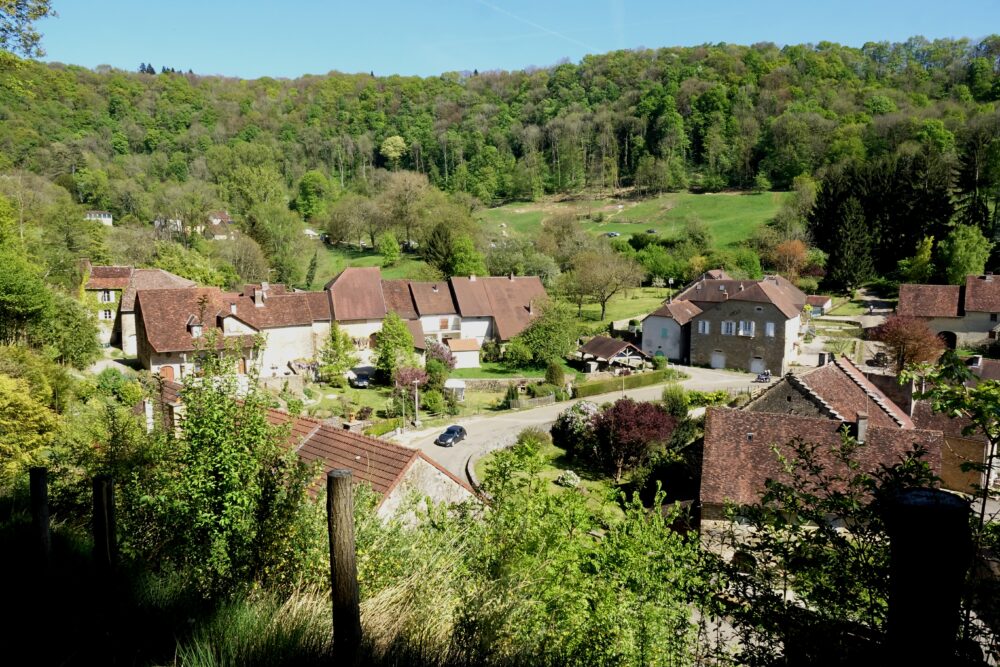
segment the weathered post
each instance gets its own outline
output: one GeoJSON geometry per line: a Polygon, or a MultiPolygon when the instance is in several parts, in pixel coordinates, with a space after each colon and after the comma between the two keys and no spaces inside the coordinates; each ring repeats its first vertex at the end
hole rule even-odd
{"type": "Polygon", "coordinates": [[[35,536],[37,555],[42,568],[47,566],[51,555],[51,543],[50,522],[47,489],[47,469],[43,467],[31,467],[29,473],[30,502],[31,510],[33,531],[35,536]]]}
{"type": "Polygon", "coordinates": [[[111,572],[117,563],[117,539],[114,494],[112,481],[109,475],[99,475],[93,479],[93,524],[94,554],[95,562],[99,570],[106,574],[111,572]]]}
{"type": "Polygon", "coordinates": [[[361,632],[359,598],[355,553],[352,476],[351,470],[337,469],[329,472],[327,480],[327,506],[332,598],[333,646],[338,665],[358,665],[360,661],[361,632]]]}
{"type": "Polygon", "coordinates": [[[938,665],[953,664],[960,621],[960,597],[965,576],[972,559],[972,548],[969,521],[969,502],[956,495],[937,489],[918,488],[902,491],[889,501],[884,516],[890,541],[890,572],[887,629],[888,648],[895,664],[915,665],[919,664],[938,665]]]}

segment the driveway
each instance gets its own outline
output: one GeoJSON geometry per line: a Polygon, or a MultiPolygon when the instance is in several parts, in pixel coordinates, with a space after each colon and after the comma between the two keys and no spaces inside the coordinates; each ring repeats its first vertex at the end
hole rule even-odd
{"type": "MultiPolygon", "coordinates": [[[[433,442],[442,429],[438,428],[407,432],[393,438],[394,441],[409,447],[418,448],[445,468],[462,479],[466,479],[466,462],[475,454],[481,454],[508,445],[513,442],[520,431],[528,427],[539,427],[547,430],[561,412],[580,400],[602,403],[616,400],[623,395],[620,391],[524,410],[503,412],[495,415],[479,415],[459,419],[455,422],[465,427],[469,433],[466,440],[451,448],[439,447],[433,442]]],[[[680,384],[686,389],[709,391],[723,389],[745,389],[755,386],[752,381],[755,376],[746,373],[691,367],[675,366],[691,377],[680,384]]],[[[664,384],[625,390],[624,396],[641,401],[660,399],[664,384]]]]}

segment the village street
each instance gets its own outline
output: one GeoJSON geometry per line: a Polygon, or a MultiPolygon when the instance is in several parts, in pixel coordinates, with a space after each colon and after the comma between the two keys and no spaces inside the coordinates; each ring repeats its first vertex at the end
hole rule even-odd
{"type": "MultiPolygon", "coordinates": [[[[446,448],[435,445],[434,440],[443,429],[439,427],[407,432],[395,437],[394,441],[409,447],[418,448],[452,473],[467,481],[466,466],[471,456],[482,454],[511,444],[522,429],[533,426],[548,429],[560,413],[579,400],[586,400],[598,403],[611,402],[623,396],[621,391],[529,409],[506,412],[495,415],[479,415],[457,420],[468,432],[468,438],[454,447],[446,448]]],[[[745,373],[694,367],[674,366],[691,377],[680,383],[685,389],[708,391],[723,389],[745,389],[756,386],[752,381],[755,376],[745,373]]],[[[657,399],[661,396],[664,384],[625,390],[624,395],[632,399],[647,401],[657,399]]]]}

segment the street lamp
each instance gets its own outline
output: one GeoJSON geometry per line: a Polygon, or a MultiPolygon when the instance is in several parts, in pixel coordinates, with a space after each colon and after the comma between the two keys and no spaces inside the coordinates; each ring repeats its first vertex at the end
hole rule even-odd
{"type": "Polygon", "coordinates": [[[668,299],[669,299],[668,303],[672,303],[672,295],[674,280],[673,276],[668,279],[669,287],[669,294],[668,299]]]}
{"type": "Polygon", "coordinates": [[[413,381],[415,391],[414,398],[414,425],[415,427],[419,426],[418,399],[419,392],[418,385],[418,379],[413,381]]]}

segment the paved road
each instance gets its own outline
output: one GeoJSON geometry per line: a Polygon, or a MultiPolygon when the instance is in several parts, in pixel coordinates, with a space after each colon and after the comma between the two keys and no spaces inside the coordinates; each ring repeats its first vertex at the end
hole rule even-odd
{"type": "MultiPolygon", "coordinates": [[[[400,444],[420,449],[451,472],[466,480],[465,465],[471,455],[484,452],[511,443],[522,429],[531,426],[548,428],[560,413],[576,400],[536,408],[489,415],[478,415],[460,419],[456,422],[466,428],[469,434],[466,440],[455,447],[445,448],[436,445],[432,442],[440,432],[440,428],[407,432],[393,439],[400,444]]],[[[755,376],[745,373],[690,367],[676,367],[691,377],[681,383],[686,389],[711,391],[721,389],[745,389],[756,385],[751,382],[755,376]]],[[[652,400],[661,397],[663,384],[626,390],[625,396],[638,400],[652,400]]],[[[621,391],[578,400],[587,400],[599,403],[616,400],[622,396],[621,391]]]]}

